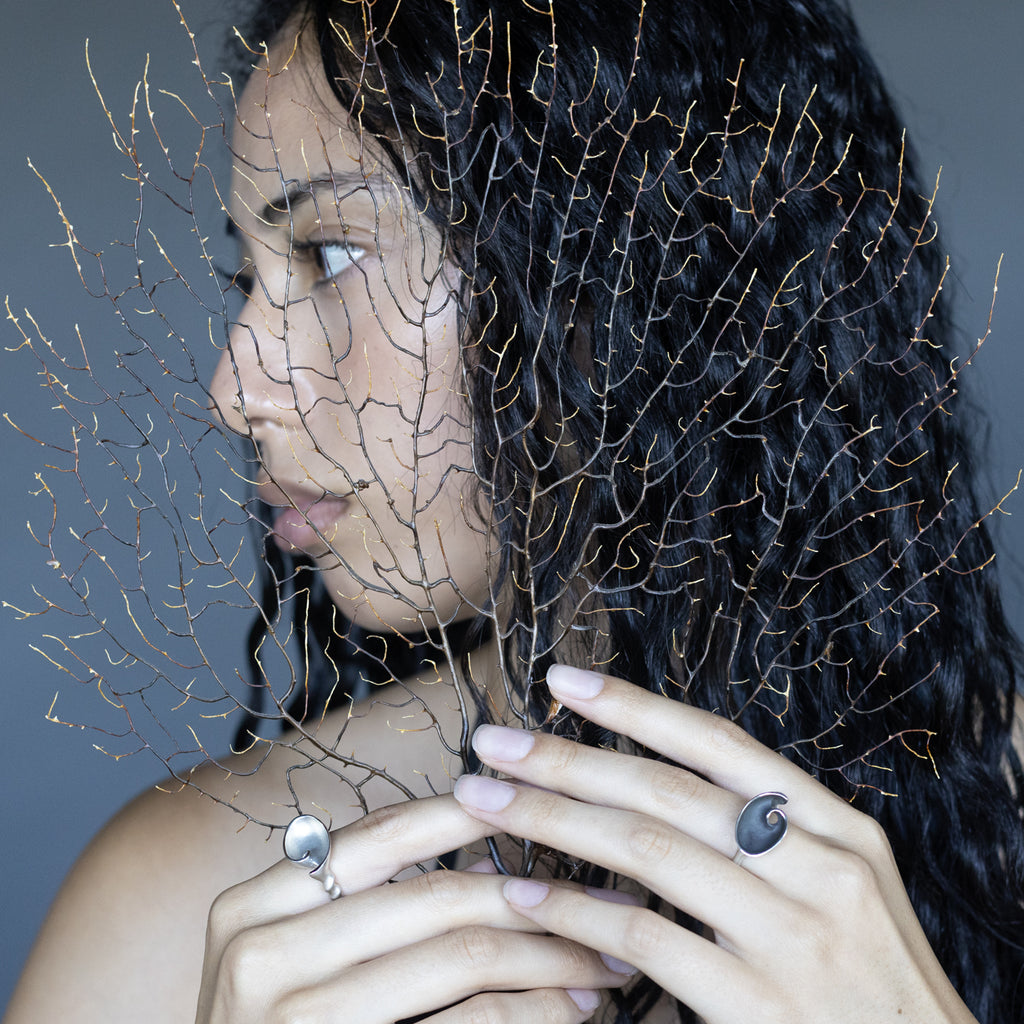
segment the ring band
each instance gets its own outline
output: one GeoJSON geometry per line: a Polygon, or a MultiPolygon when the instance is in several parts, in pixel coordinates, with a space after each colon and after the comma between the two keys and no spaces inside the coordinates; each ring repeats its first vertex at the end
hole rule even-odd
{"type": "Polygon", "coordinates": [[[298,815],[290,822],[285,831],[283,843],[285,856],[298,866],[313,868],[309,873],[311,877],[319,881],[332,900],[339,898],[342,894],[341,887],[328,867],[331,848],[331,837],[326,827],[317,817],[310,815],[298,815]]]}
{"type": "Polygon", "coordinates": [[[775,848],[786,834],[788,823],[785,812],[781,809],[781,805],[787,803],[787,798],[783,793],[769,792],[756,796],[745,805],[736,819],[735,838],[739,852],[749,857],[761,856],[775,848]]]}

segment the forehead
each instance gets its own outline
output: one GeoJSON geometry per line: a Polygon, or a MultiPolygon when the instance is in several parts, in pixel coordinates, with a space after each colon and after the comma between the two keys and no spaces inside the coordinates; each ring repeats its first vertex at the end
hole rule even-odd
{"type": "Polygon", "coordinates": [[[327,82],[318,53],[307,32],[297,37],[294,30],[285,28],[270,48],[268,58],[261,60],[251,74],[239,98],[233,141],[232,193],[235,205],[240,201],[252,213],[272,199],[294,189],[308,188],[311,182],[335,182],[340,191],[381,175],[383,165],[376,147],[364,146],[360,133],[353,129],[327,82]]]}

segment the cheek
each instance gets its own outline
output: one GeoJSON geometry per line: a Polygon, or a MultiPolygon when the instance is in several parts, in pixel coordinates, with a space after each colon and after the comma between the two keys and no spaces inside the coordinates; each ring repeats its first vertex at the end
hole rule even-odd
{"type": "Polygon", "coordinates": [[[449,473],[451,467],[472,465],[469,420],[463,389],[455,303],[391,293],[383,281],[364,282],[346,283],[344,304],[336,296],[318,301],[316,313],[332,344],[324,346],[315,368],[302,371],[308,386],[319,390],[304,421],[316,447],[355,477],[371,479],[388,491],[405,519],[428,511],[429,497],[442,490],[458,508],[461,494],[474,484],[468,473],[449,473]],[[376,302],[370,300],[370,286],[384,297],[376,302]],[[424,327],[422,323],[427,308],[433,309],[424,327]]]}

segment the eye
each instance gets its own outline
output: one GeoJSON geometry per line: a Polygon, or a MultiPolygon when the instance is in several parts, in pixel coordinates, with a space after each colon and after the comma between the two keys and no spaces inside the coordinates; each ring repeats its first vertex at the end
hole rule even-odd
{"type": "Polygon", "coordinates": [[[242,292],[247,298],[255,285],[255,280],[251,263],[246,262],[240,268],[230,269],[216,263],[209,264],[218,282],[221,292],[225,294],[235,289],[242,292]]]}
{"type": "Polygon", "coordinates": [[[321,282],[330,281],[342,274],[366,255],[364,250],[344,242],[325,242],[318,244],[312,244],[301,247],[309,250],[321,275],[321,282]]]}
{"type": "Polygon", "coordinates": [[[215,264],[210,264],[216,277],[224,306],[224,312],[231,321],[235,320],[252,295],[257,283],[251,263],[246,262],[238,269],[228,269],[215,264]]]}

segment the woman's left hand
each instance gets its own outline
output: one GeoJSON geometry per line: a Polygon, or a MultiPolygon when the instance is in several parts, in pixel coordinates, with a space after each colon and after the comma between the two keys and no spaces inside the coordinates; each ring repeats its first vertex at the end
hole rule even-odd
{"type": "Polygon", "coordinates": [[[552,933],[581,942],[640,969],[711,1024],[732,1024],[753,1020],[783,1024],[891,1022],[902,1024],[961,1024],[974,1020],[945,976],[916,919],[881,827],[726,719],[649,692],[618,679],[558,665],[547,679],[554,697],[590,721],[631,738],[676,762],[668,764],[522,730],[483,725],[474,736],[474,748],[485,764],[531,785],[522,786],[478,776],[462,776],[454,793],[467,812],[502,829],[628,876],[711,929],[708,938],[681,928],[658,912],[520,879],[506,882],[505,897],[516,910],[552,933]],[[788,833],[777,847],[755,858],[738,851],[734,823],[748,800],[767,790],[787,794],[788,833]]]}

